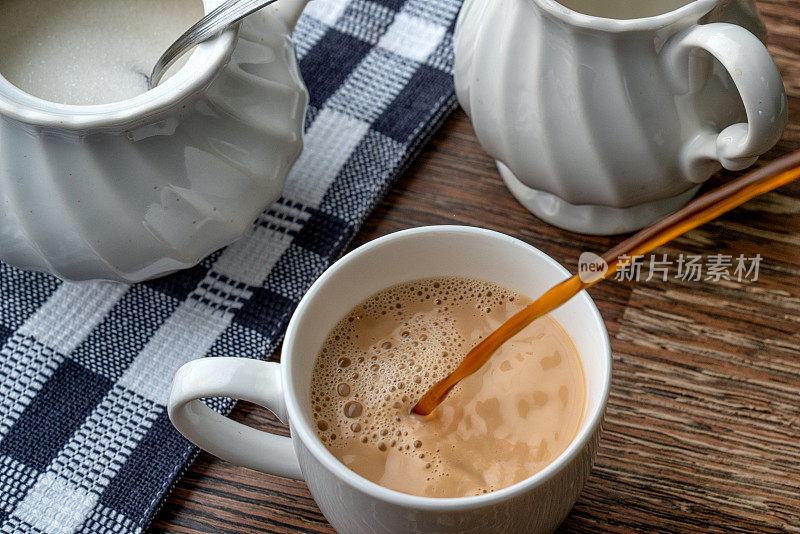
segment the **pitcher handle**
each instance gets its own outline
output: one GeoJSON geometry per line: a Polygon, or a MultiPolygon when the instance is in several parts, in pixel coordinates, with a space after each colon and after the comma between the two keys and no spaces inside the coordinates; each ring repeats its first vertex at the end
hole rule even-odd
{"type": "Polygon", "coordinates": [[[704,181],[720,164],[727,170],[740,170],[752,165],[759,155],[770,149],[779,139],[787,123],[787,101],[784,87],[778,70],[764,44],[754,35],[740,26],[727,23],[711,23],[692,27],[676,34],[665,45],[661,53],[670,82],[678,94],[687,94],[691,88],[690,55],[694,49],[706,50],[727,69],[739,92],[746,112],[747,122],[730,125],[720,132],[703,129],[684,144],[680,157],[680,166],[688,180],[698,183],[704,181]]]}
{"type": "Polygon", "coordinates": [[[287,423],[286,410],[280,376],[280,364],[241,358],[211,357],[192,361],[182,366],[175,375],[168,403],[168,414],[174,426],[188,439],[203,449],[234,464],[243,466],[267,473],[302,480],[303,476],[290,438],[264,432],[234,421],[210,409],[199,399],[214,397],[230,397],[249,401],[270,409],[282,422],[287,423]]]}

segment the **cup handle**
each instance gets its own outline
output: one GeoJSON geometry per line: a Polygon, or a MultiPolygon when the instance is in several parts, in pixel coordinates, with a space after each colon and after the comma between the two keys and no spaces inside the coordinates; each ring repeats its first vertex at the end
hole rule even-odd
{"type": "Polygon", "coordinates": [[[699,184],[721,165],[727,170],[740,170],[752,165],[759,155],[767,151],[778,141],[787,123],[787,100],[780,74],[764,44],[754,35],[739,25],[727,23],[710,23],[691,27],[676,34],[665,45],[661,53],[670,82],[678,94],[688,94],[693,83],[690,65],[690,54],[697,49],[705,50],[717,59],[730,74],[740,94],[747,116],[747,122],[734,124],[719,132],[703,129],[684,144],[680,157],[680,165],[687,179],[699,184]]]}
{"type": "Polygon", "coordinates": [[[281,381],[279,364],[242,358],[210,357],[192,361],[182,366],[175,375],[168,403],[168,414],[175,427],[188,439],[203,449],[234,464],[243,466],[267,473],[302,480],[303,476],[290,438],[267,433],[236,422],[210,409],[199,399],[213,397],[230,397],[249,401],[270,409],[282,422],[288,423],[281,381]]]}

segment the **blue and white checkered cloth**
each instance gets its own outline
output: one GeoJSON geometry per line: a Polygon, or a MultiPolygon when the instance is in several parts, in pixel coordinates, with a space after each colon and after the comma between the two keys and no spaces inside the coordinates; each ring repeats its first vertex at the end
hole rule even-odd
{"type": "MultiPolygon", "coordinates": [[[[181,364],[204,356],[270,357],[279,344],[291,313],[310,284],[340,255],[369,212],[455,105],[452,77],[452,32],[460,0],[313,0],[299,22],[294,38],[310,97],[305,149],[290,175],[283,197],[263,213],[243,239],[207,258],[196,267],[162,279],[131,286],[108,283],[64,283],[48,275],[22,272],[0,263],[0,531],[40,533],[125,533],[142,531],[176,479],[195,455],[196,450],[170,424],[165,409],[171,378],[181,364]]],[[[219,409],[230,410],[231,403],[217,402],[219,409]]]]}

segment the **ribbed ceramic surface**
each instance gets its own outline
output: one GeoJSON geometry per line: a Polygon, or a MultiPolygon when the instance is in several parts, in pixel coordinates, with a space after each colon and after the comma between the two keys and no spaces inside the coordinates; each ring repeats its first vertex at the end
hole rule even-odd
{"type": "Polygon", "coordinates": [[[278,15],[258,13],[243,22],[230,61],[207,86],[143,125],[117,131],[74,132],[32,126],[4,116],[0,121],[0,260],[21,268],[48,271],[68,280],[103,279],[135,282],[194,265],[206,255],[238,238],[267,205],[279,197],[289,170],[302,149],[302,133],[307,94],[298,69],[287,26],[278,15]]]}
{"type": "MultiPolygon", "coordinates": [[[[735,21],[763,37],[763,29],[750,0],[737,0],[715,7],[713,2],[697,2],[684,8],[682,15],[651,31],[610,31],[568,24],[540,8],[538,0],[466,0],[457,25],[455,42],[456,88],[459,100],[471,118],[481,145],[529,188],[550,193],[570,204],[624,208],[676,196],[696,186],[683,172],[679,158],[686,141],[704,128],[718,131],[731,124],[747,120],[742,103],[728,73],[706,55],[696,57],[690,74],[704,86],[680,96],[671,87],[660,53],[664,42],[681,30],[701,22],[735,21]]],[[[704,179],[720,166],[710,166],[704,179]]]]}

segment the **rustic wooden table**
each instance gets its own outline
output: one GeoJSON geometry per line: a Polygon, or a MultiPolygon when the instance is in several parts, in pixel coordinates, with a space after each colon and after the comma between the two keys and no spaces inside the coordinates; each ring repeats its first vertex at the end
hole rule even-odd
{"type": "MultiPolygon", "coordinates": [[[[800,532],[800,240],[800,183],[795,183],[747,204],[656,251],[673,262],[667,282],[606,282],[589,290],[607,323],[614,355],[612,388],[597,462],[582,495],[561,529],[566,532],[611,531],[800,532]],[[702,255],[705,263],[713,254],[762,256],[757,282],[675,280],[679,255],[702,255]]],[[[524,210],[503,186],[491,159],[482,151],[463,112],[457,111],[366,223],[353,246],[399,229],[430,224],[480,225],[513,235],[542,249],[573,271],[581,251],[604,251],[618,239],[581,236],[546,225],[524,210]]],[[[304,484],[239,468],[203,453],[185,475],[153,522],[151,530],[189,533],[332,532],[304,484]]],[[[757,3],[770,31],[770,50],[782,73],[790,102],[790,124],[781,142],[761,160],[766,162],[800,147],[800,0],[766,0],[757,3]]],[[[287,431],[265,410],[240,403],[233,417],[259,428],[287,431]]],[[[725,173],[711,180],[714,186],[736,174],[725,173]]]]}

